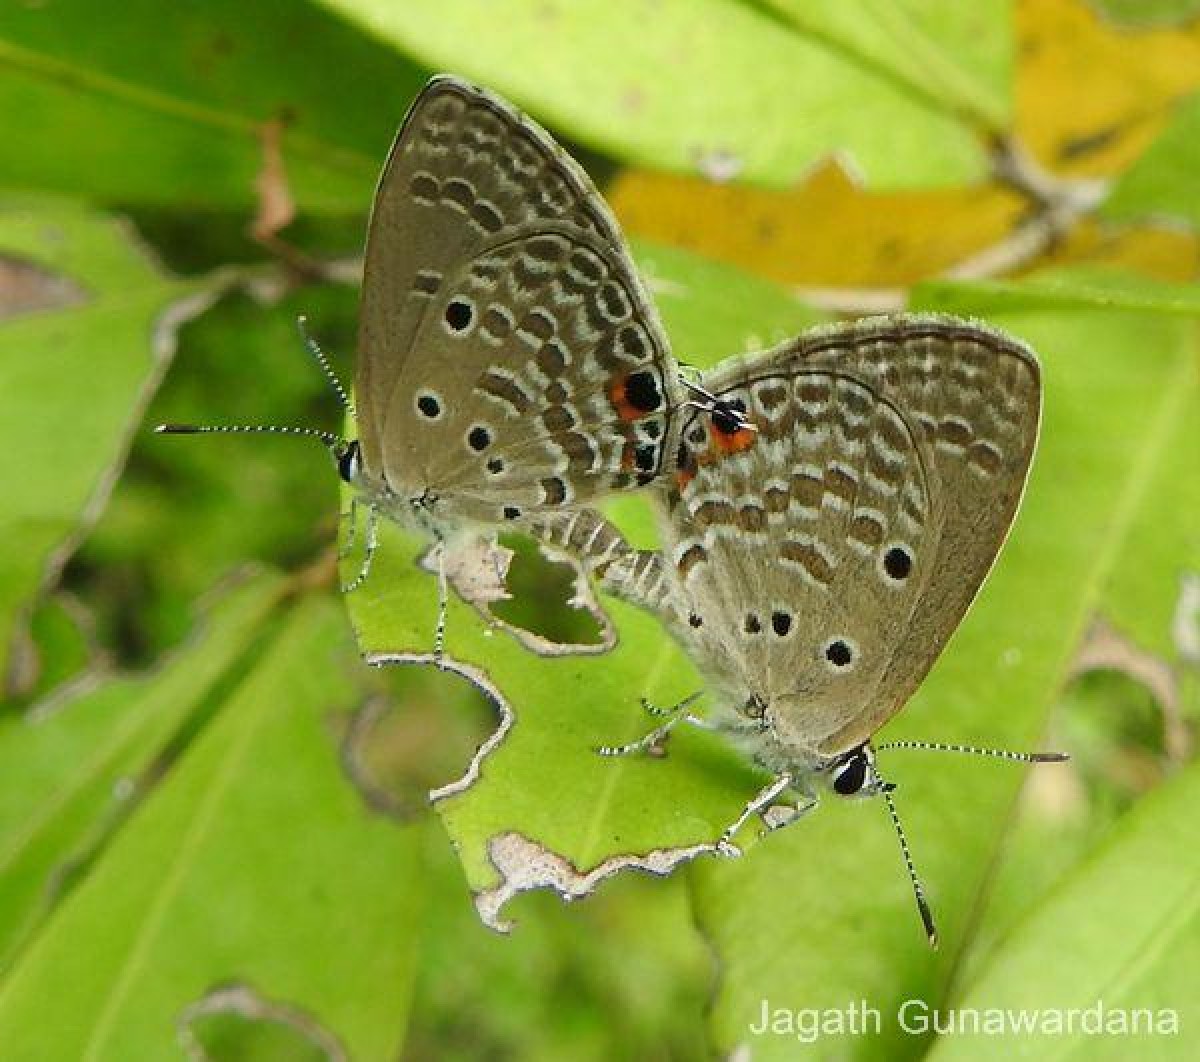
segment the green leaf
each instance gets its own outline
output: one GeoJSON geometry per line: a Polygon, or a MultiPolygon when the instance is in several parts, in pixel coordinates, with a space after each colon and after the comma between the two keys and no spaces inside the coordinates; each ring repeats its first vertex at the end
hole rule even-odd
{"type": "Polygon", "coordinates": [[[67,202],[31,200],[8,196],[0,201],[0,252],[50,293],[51,305],[0,321],[0,390],[8,402],[0,431],[0,451],[23,459],[6,461],[0,474],[0,494],[5,498],[0,520],[0,671],[4,670],[19,616],[44,584],[52,580],[70,553],[76,538],[101,512],[144,407],[172,356],[178,325],[207,306],[216,293],[194,282],[185,283],[163,275],[120,223],[67,202]]]}
{"type": "MultiPolygon", "coordinates": [[[[1078,638],[1116,565],[1140,566],[1142,560],[1125,552],[1132,520],[1145,507],[1163,520],[1186,524],[1191,518],[1150,493],[1165,443],[1193,409],[1196,324],[1179,316],[1025,300],[1018,292],[1007,305],[986,285],[972,307],[964,284],[953,309],[973,309],[1033,344],[1042,355],[1046,392],[1042,440],[1022,514],[981,597],[912,703],[884,730],[883,739],[911,737],[1013,748],[1036,747],[1078,638]]],[[[894,1022],[897,1006],[906,998],[939,1002],[953,996],[955,971],[973,958],[975,920],[1001,853],[1009,809],[1022,773],[1011,765],[893,751],[881,764],[885,774],[900,784],[896,800],[941,930],[942,952],[926,952],[891,826],[882,809],[829,800],[801,824],[772,836],[742,861],[694,868],[695,904],[701,926],[710,935],[723,972],[711,1024],[719,1048],[751,1043],[756,1058],[793,1058],[795,1037],[750,1034],[765,999],[778,1008],[845,1008],[848,1001],[866,1000],[884,1015],[883,1034],[826,1041],[851,1058],[893,1057],[919,1049],[894,1022]]],[[[919,301],[922,308],[945,309],[926,289],[919,301]]],[[[1045,765],[1040,772],[1071,771],[1067,765],[1045,765]]],[[[1058,953],[1053,939],[1045,940],[1048,956],[1058,953]]]]}
{"type": "Polygon", "coordinates": [[[846,51],[865,67],[877,67],[917,97],[927,97],[931,103],[995,131],[1006,128],[1011,119],[1014,40],[1010,0],[981,0],[968,4],[931,0],[859,0],[855,4],[837,0],[767,0],[767,4],[805,33],[846,51]]]}
{"type": "Polygon", "coordinates": [[[1066,269],[1045,271],[1019,281],[924,281],[913,290],[911,301],[915,307],[935,307],[950,313],[986,316],[994,312],[1035,311],[1039,310],[1086,311],[1125,310],[1188,317],[1200,316],[1200,285],[1193,283],[1170,283],[1107,267],[1076,266],[1066,269]]]}
{"type": "Polygon", "coordinates": [[[190,436],[153,434],[148,427],[161,421],[213,424],[274,424],[334,428],[338,402],[296,333],[296,318],[301,312],[345,379],[349,374],[343,352],[352,350],[356,291],[338,285],[305,286],[270,306],[245,294],[225,297],[184,332],[173,367],[149,407],[144,429],[135,435],[130,461],[104,519],[78,552],[99,601],[98,625],[108,640],[120,639],[146,661],[177,642],[190,627],[192,601],[238,565],[255,561],[294,570],[310,564],[332,545],[337,519],[337,475],[323,446],[313,440],[273,436],[190,436]]]}
{"type": "Polygon", "coordinates": [[[99,680],[79,694],[24,718],[10,715],[0,720],[0,855],[0,970],[9,966],[17,949],[59,898],[67,878],[103,842],[145,784],[158,758],[212,695],[214,687],[246,651],[281,591],[279,579],[259,579],[241,588],[215,606],[201,620],[196,638],[153,674],[99,680]]]}
{"type": "Polygon", "coordinates": [[[709,365],[727,356],[770,347],[823,320],[824,316],[789,294],[777,284],[762,279],[737,268],[672,246],[637,240],[632,248],[669,334],[676,358],[686,364],[709,365]]]}
{"type": "Polygon", "coordinates": [[[1178,25],[1194,19],[1200,12],[1200,0],[1086,0],[1091,7],[1118,25],[1141,28],[1178,25]]]}
{"type": "Polygon", "coordinates": [[[1115,220],[1169,219],[1180,220],[1194,227],[1200,226],[1200,198],[1196,195],[1200,182],[1200,95],[1193,95],[1181,104],[1167,127],[1141,157],[1119,177],[1102,209],[1102,215],[1115,220]]]}
{"type": "Polygon", "coordinates": [[[251,208],[256,201],[255,179],[262,166],[261,128],[270,120],[283,124],[282,151],[291,192],[303,210],[364,210],[389,140],[425,74],[312,4],[257,4],[252,15],[232,0],[165,6],[150,0],[133,0],[116,12],[101,10],[87,0],[64,0],[53,5],[7,4],[0,8],[0,108],[6,117],[6,135],[0,143],[0,181],[124,203],[251,208]],[[354,72],[340,81],[331,71],[354,72]]]}
{"type": "Polygon", "coordinates": [[[244,680],[228,690],[215,717],[121,832],[25,953],[0,992],[0,1040],[11,1057],[76,1058],[166,1058],[179,1053],[177,1024],[215,991],[236,984],[277,1008],[301,1015],[355,1058],[394,1058],[402,1041],[422,899],[418,837],[368,810],[338,768],[337,718],[355,695],[346,667],[353,661],[340,608],[323,598],[300,602],[244,680]]]}
{"type": "MultiPolygon", "coordinates": [[[[398,4],[369,0],[321,0],[326,5],[432,66],[465,74],[513,98],[546,123],[593,148],[631,162],[688,173],[728,175],[779,186],[791,186],[823,159],[836,156],[872,187],[949,186],[980,178],[986,169],[985,151],[975,131],[955,113],[925,92],[917,94],[880,65],[876,57],[847,50],[842,41],[799,32],[771,14],[732,0],[659,0],[648,17],[642,6],[593,0],[549,0],[535,5],[518,0],[455,0],[398,4]]],[[[1005,35],[1004,27],[989,17],[982,24],[1005,35]]],[[[879,34],[863,31],[877,45],[879,34]]]]}
{"type": "Polygon", "coordinates": [[[1200,764],[1194,764],[1145,800],[1117,825],[1109,839],[1028,918],[954,1005],[966,1009],[997,1008],[1033,1012],[1055,1009],[1095,1010],[1100,1003],[1109,1023],[1121,1019],[1114,1011],[1152,1010],[1155,1029],[1176,1027],[1177,1034],[1117,1036],[1112,1025],[1105,1026],[1108,1036],[1087,1035],[1079,1018],[1072,1033],[1053,1035],[942,1037],[928,1056],[940,1062],[963,1059],[1011,1058],[1015,1042],[1031,1057],[1125,1059],[1133,1044],[1141,1057],[1189,1057],[1195,1047],[1195,1029],[1200,1013],[1192,986],[1200,976],[1200,848],[1195,843],[1195,809],[1200,801],[1200,764]]]}

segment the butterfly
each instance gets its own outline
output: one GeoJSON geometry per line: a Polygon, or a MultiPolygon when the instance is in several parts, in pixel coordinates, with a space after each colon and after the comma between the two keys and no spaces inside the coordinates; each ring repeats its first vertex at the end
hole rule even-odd
{"type": "MultiPolygon", "coordinates": [[[[659,551],[635,551],[599,515],[584,513],[537,530],[550,545],[582,554],[602,587],[657,614],[691,655],[707,681],[714,710],[707,721],[774,777],[722,836],[727,845],[744,822],[788,793],[800,797],[794,811],[808,810],[823,787],[845,796],[883,795],[900,831],[889,784],[879,774],[871,738],[909,699],[952,636],[1001,550],[1022,496],[1040,428],[1040,363],[1027,345],[981,323],[936,315],[903,315],[819,328],[768,351],[726,361],[699,380],[714,402],[682,417],[672,480],[662,493],[662,545],[659,551]]],[[[651,747],[689,715],[680,710],[638,743],[599,750],[618,755],[651,747]]],[[[930,940],[934,925],[901,830],[902,848],[930,940]]],[[[1061,755],[962,749],[1022,761],[1061,759],[1061,755]]],[[[885,747],[949,748],[932,743],[907,742],[885,747]]]]}
{"type": "MultiPolygon", "coordinates": [[[[497,96],[451,76],[437,76],[416,97],[392,146],[377,187],[366,242],[353,407],[359,437],[350,441],[312,428],[160,425],[163,432],[260,431],[314,436],[329,447],[340,475],[367,511],[363,564],[346,591],[362,585],[370,570],[380,514],[441,543],[480,528],[510,527],[591,502],[608,493],[646,486],[668,471],[687,394],[661,324],[612,215],[583,169],[540,127],[497,96]]],[[[351,403],[319,348],[305,340],[347,408],[351,403]]],[[[444,563],[437,645],[440,656],[445,607],[444,563]]]]}

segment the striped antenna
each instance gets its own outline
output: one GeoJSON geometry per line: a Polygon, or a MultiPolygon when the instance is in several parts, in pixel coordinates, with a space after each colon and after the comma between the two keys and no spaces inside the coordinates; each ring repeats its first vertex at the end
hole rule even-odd
{"type": "Polygon", "coordinates": [[[938,945],[938,935],[930,907],[926,899],[923,886],[917,874],[904,831],[899,818],[892,793],[895,787],[892,783],[884,783],[881,788],[899,843],[902,855],[910,880],[921,919],[931,948],[936,949],[938,945]]]}
{"type": "MultiPolygon", "coordinates": [[[[339,459],[347,448],[347,442],[341,436],[318,429],[281,425],[199,425],[172,423],[163,423],[153,428],[156,434],[276,434],[320,439],[339,459]]],[[[307,317],[299,315],[296,322],[298,332],[303,343],[313,357],[344,408],[353,416],[355,411],[349,397],[320,346],[307,330],[307,317]]]]}
{"type": "Polygon", "coordinates": [[[309,332],[307,326],[307,317],[299,314],[296,320],[297,330],[304,345],[316,361],[322,372],[334,391],[343,407],[351,416],[355,415],[354,407],[344,387],[334,371],[325,354],[316,340],[309,332]]]}
{"type": "Polygon", "coordinates": [[[198,425],[171,423],[158,424],[154,429],[155,433],[164,434],[203,434],[207,433],[228,434],[277,434],[317,438],[332,450],[337,451],[345,445],[345,441],[335,434],[321,430],[291,426],[269,425],[198,425]]]}
{"type": "Polygon", "coordinates": [[[918,750],[960,753],[1026,763],[1053,762],[1064,762],[1069,760],[1069,754],[1058,752],[1018,752],[1000,749],[968,746],[951,743],[932,742],[911,740],[898,740],[888,742],[875,746],[876,752],[891,749],[914,749],[918,750]]]}

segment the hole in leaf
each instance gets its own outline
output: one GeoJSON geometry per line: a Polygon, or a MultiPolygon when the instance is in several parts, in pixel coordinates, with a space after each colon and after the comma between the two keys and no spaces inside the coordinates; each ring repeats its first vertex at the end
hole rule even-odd
{"type": "Polygon", "coordinates": [[[336,1038],[302,1010],[265,999],[248,986],[231,985],[217,988],[186,1008],[180,1016],[178,1027],[179,1040],[189,1058],[211,1060],[252,1060],[262,1062],[341,1062],[348,1057],[336,1038]]]}
{"type": "Polygon", "coordinates": [[[532,540],[516,535],[501,535],[500,544],[513,551],[505,585],[512,598],[489,605],[491,613],[504,622],[561,645],[598,645],[603,643],[603,632],[599,623],[589,610],[574,602],[578,572],[569,562],[547,558],[532,540]]]}

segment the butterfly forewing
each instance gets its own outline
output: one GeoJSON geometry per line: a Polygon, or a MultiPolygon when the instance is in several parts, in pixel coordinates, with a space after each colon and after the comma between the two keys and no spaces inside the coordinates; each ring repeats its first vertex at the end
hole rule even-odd
{"type": "Polygon", "coordinates": [[[643,465],[658,470],[678,387],[665,336],[628,258],[617,225],[584,172],[541,129],[497,98],[451,77],[432,80],[409,112],[381,178],[368,235],[356,386],[364,464],[399,491],[431,487],[453,517],[491,522],[528,507],[584,502],[597,493],[636,482],[643,465]],[[635,381],[633,406],[626,399],[624,376],[643,370],[650,374],[635,381]]]}

